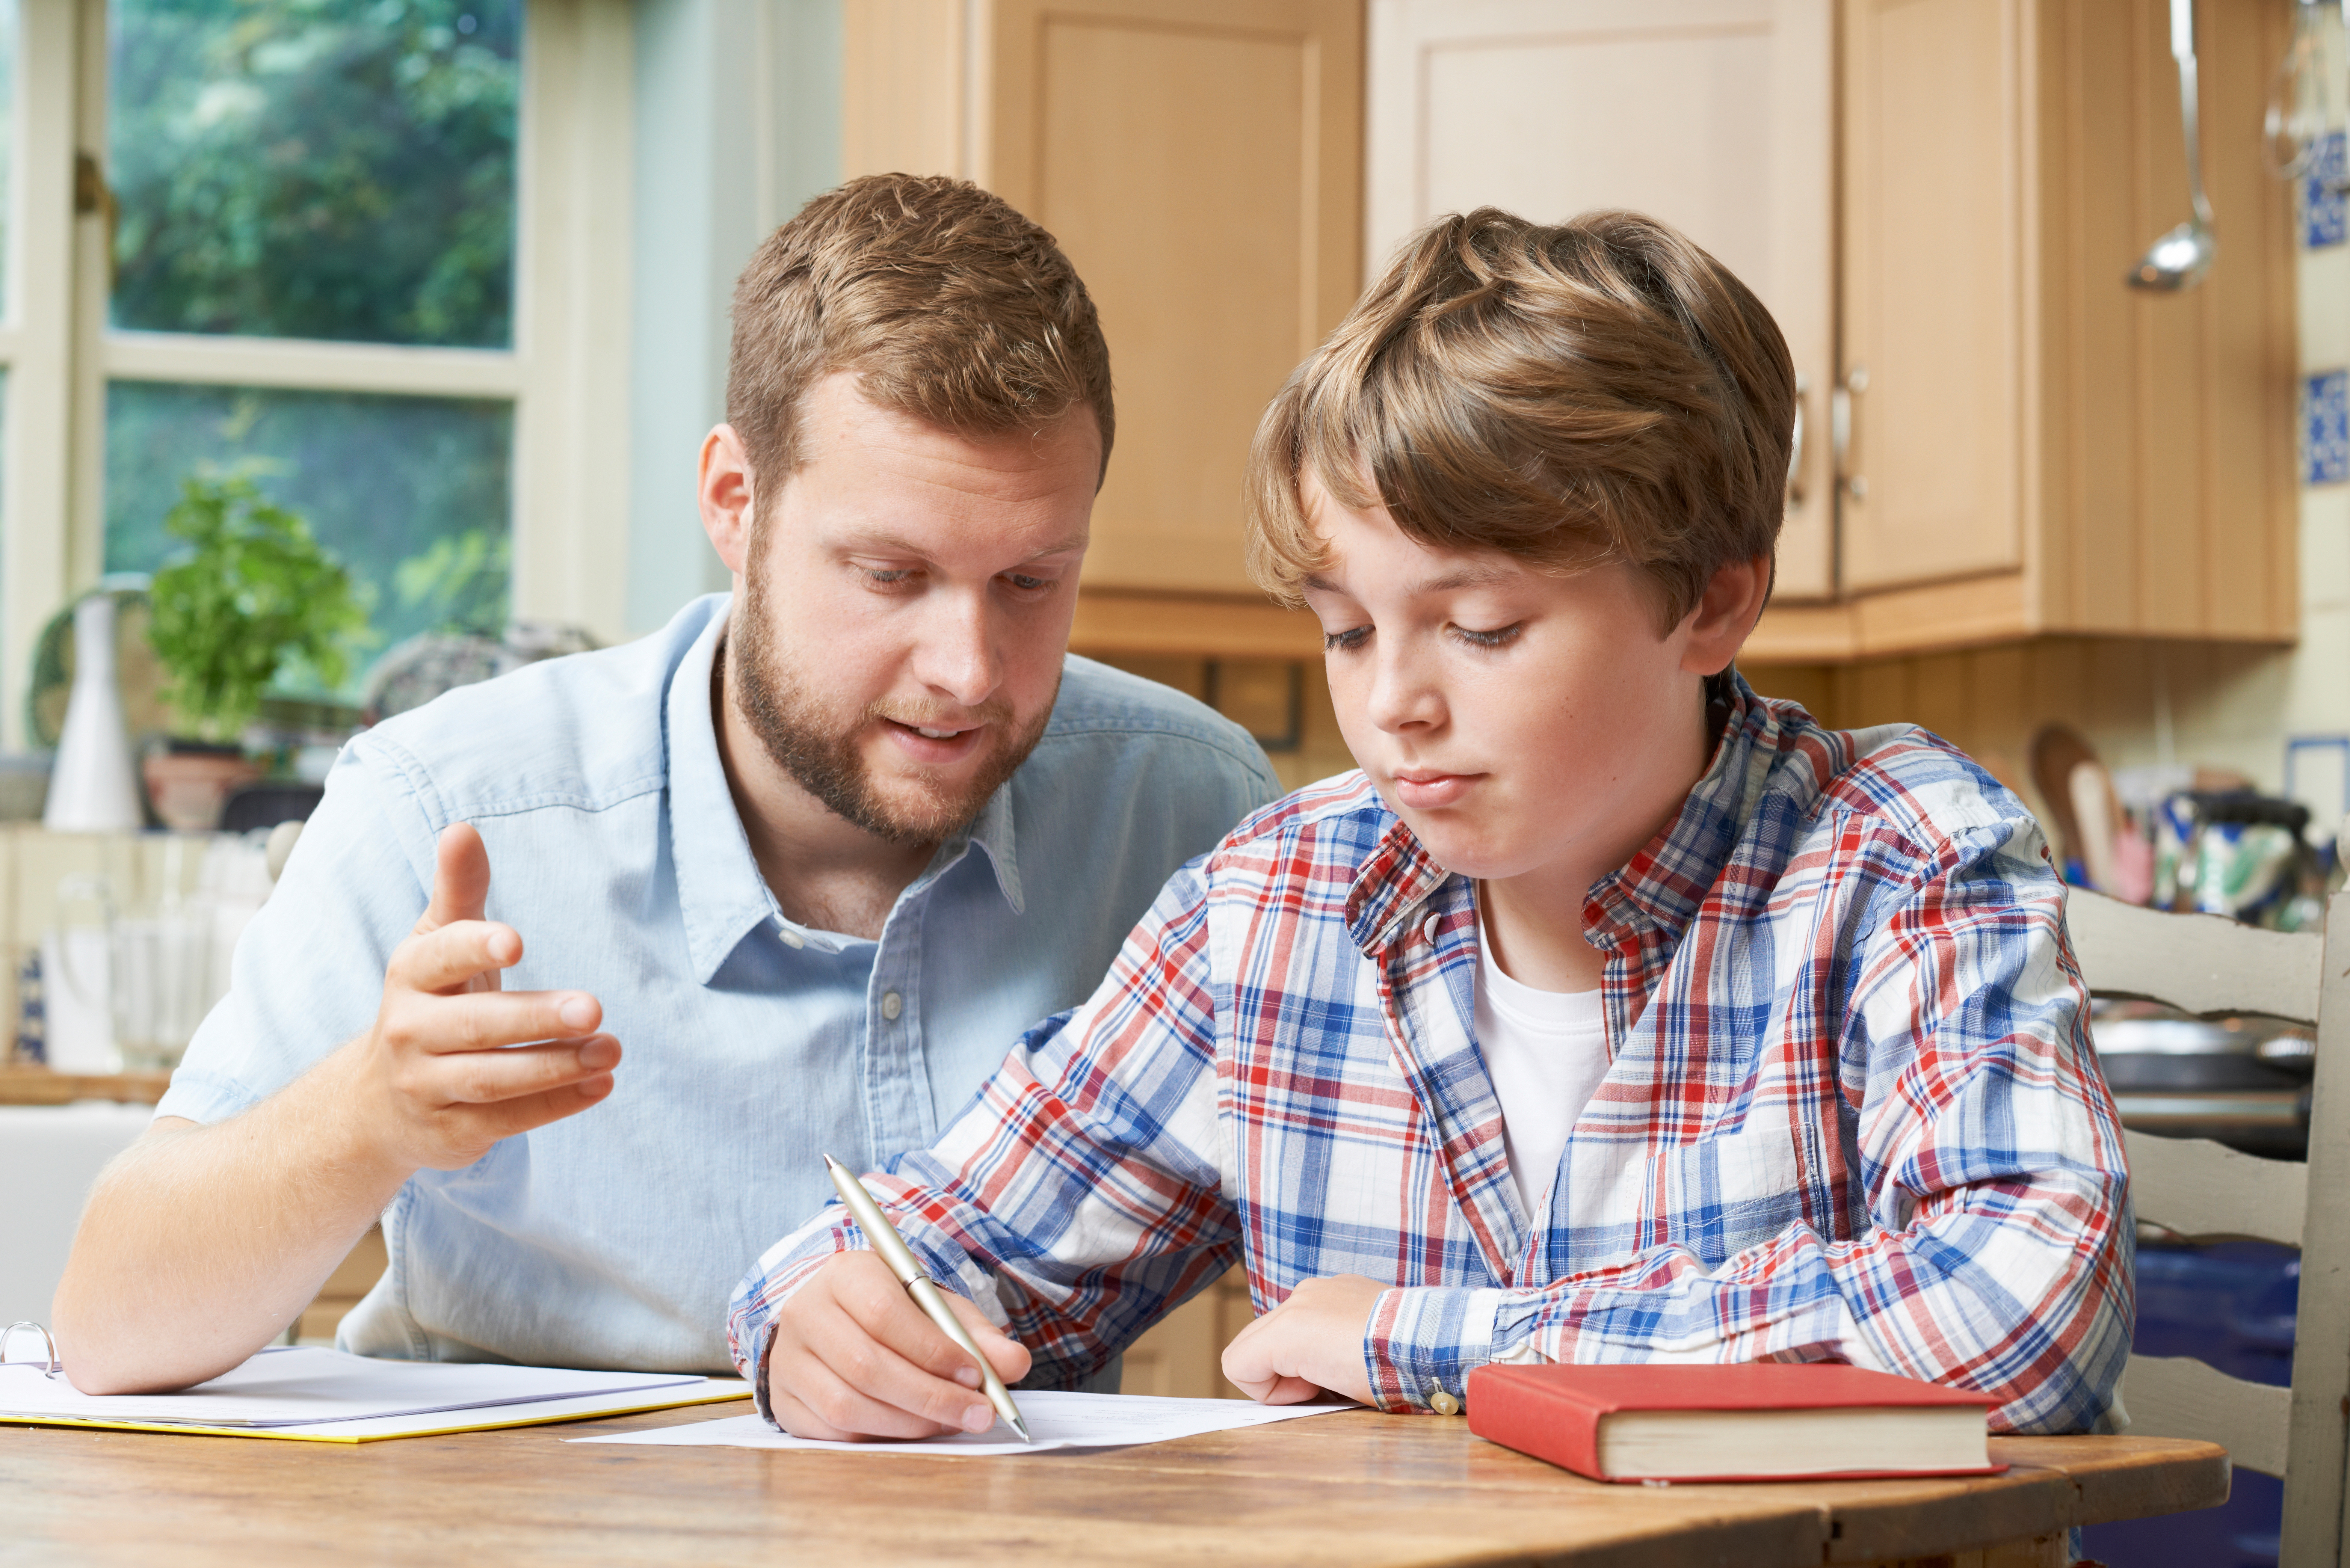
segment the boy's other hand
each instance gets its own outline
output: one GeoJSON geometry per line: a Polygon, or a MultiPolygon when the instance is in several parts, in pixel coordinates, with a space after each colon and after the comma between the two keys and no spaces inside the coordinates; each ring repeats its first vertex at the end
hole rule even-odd
{"type": "MultiPolygon", "coordinates": [[[[965,1353],[923,1313],[879,1258],[868,1251],[852,1251],[833,1257],[778,1310],[767,1359],[769,1408],[778,1425],[796,1438],[837,1441],[868,1438],[915,1439],[963,1431],[984,1432],[995,1423],[996,1413],[980,1389],[981,1376],[965,1353]]],[[[974,1303],[942,1287],[942,1294],[1007,1386],[1026,1376],[1032,1361],[1027,1351],[996,1327],[974,1303]]]]}
{"type": "Polygon", "coordinates": [[[1344,1275],[1304,1281],[1283,1303],[1248,1324],[1222,1353],[1224,1376],[1259,1403],[1277,1405],[1309,1401],[1326,1391],[1362,1403],[1372,1403],[1363,1347],[1375,1303],[1389,1286],[1360,1275],[1344,1275]]]}
{"type": "Polygon", "coordinates": [[[429,908],[389,960],[378,1020],[357,1044],[359,1141],[408,1173],[419,1168],[460,1168],[480,1158],[496,1141],[588,1108],[609,1095],[621,1046],[612,1036],[597,1032],[602,1015],[597,998],[580,992],[508,992],[500,989],[500,972],[521,960],[524,941],[513,927],[484,919],[491,868],[478,832],[461,823],[442,833],[429,908]]]}

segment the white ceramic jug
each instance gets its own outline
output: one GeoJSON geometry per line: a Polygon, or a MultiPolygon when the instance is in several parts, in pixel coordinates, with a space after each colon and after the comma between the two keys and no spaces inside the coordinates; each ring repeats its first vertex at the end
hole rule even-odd
{"type": "Polygon", "coordinates": [[[135,831],[145,826],[137,774],[129,742],[118,679],[115,638],[116,602],[111,595],[100,591],[82,599],[74,611],[75,673],[42,822],[49,830],[81,832],[135,831]]]}

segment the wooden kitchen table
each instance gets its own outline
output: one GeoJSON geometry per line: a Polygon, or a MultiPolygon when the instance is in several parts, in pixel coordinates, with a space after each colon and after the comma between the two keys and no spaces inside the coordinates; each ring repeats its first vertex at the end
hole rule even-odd
{"type": "Polygon", "coordinates": [[[2216,1505],[2229,1490],[2226,1456],[2210,1444],[2123,1438],[1994,1439],[2006,1474],[1967,1480],[1655,1487],[1599,1485],[1474,1438],[1460,1419],[1351,1412],[1123,1449],[972,1459],[567,1444],[564,1438],[743,1413],[748,1405],[723,1405],[565,1426],[346,1445],[0,1426],[0,1563],[88,1564],[464,1563],[899,1563],[936,1561],[1028,1565],[1574,1563],[1669,1568],[1930,1562],[1956,1568],[2036,1568],[2061,1563],[2069,1526],[2216,1505]]]}

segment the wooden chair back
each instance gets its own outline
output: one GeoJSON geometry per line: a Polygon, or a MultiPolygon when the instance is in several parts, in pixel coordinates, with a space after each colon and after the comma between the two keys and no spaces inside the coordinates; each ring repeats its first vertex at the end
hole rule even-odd
{"type": "Polygon", "coordinates": [[[2344,1562],[2345,1433],[2350,1433],[2350,1070],[2342,1058],[2350,1026],[2350,892],[2331,900],[2327,936],[2271,932],[2212,916],[2166,914],[2077,888],[2069,895],[2067,924],[2083,974],[2094,996],[2153,1001],[2204,1018],[2255,1012],[2314,1026],[2317,1047],[2307,1163],[2255,1158],[2209,1141],[2125,1131],[2136,1219],[2187,1240],[2256,1238],[2299,1248],[2303,1256],[2290,1389],[2238,1380],[2194,1358],[2131,1356],[2121,1390],[2132,1434],[2202,1438],[2227,1447],[2234,1464],[2283,1478],[2284,1501],[2281,1568],[2313,1568],[2344,1562]],[[2337,1199],[2312,1205],[2311,1194],[2331,1192],[2337,1199]]]}

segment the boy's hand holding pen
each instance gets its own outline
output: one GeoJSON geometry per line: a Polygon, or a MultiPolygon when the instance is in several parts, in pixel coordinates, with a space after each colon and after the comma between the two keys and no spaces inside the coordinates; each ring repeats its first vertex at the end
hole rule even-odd
{"type": "MultiPolygon", "coordinates": [[[[770,1407],[776,1422],[794,1436],[823,1440],[913,1439],[990,1428],[999,1417],[973,1358],[929,1317],[883,1257],[873,1251],[854,1251],[831,1259],[779,1312],[767,1361],[770,1407]]],[[[1030,1354],[990,1323],[977,1306],[950,1290],[936,1291],[1003,1385],[1016,1382],[1029,1371],[1030,1354]]],[[[851,1210],[870,1240],[875,1231],[851,1210]]]]}

